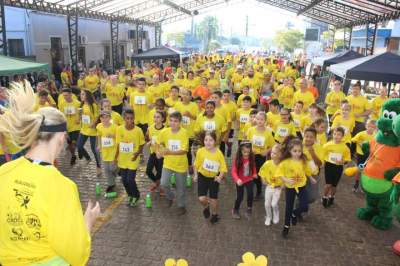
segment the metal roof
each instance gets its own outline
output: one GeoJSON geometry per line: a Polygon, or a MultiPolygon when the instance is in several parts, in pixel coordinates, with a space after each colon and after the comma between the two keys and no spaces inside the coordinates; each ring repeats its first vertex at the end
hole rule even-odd
{"type": "MultiPolygon", "coordinates": [[[[129,22],[140,22],[144,24],[154,25],[162,23],[168,23],[187,18],[199,12],[204,12],[208,9],[222,7],[224,3],[231,2],[236,2],[231,0],[4,0],[5,5],[25,8],[53,13],[67,14],[71,12],[77,12],[79,16],[111,20],[115,20],[129,22]]],[[[400,18],[400,0],[257,0],[259,2],[280,8],[338,27],[349,27],[374,23],[400,18]]]]}

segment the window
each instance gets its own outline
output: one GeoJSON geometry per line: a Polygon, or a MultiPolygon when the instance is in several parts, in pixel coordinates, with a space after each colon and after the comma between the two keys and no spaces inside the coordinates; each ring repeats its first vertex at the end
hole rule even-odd
{"type": "Polygon", "coordinates": [[[8,45],[9,55],[15,57],[21,57],[25,56],[24,42],[23,39],[8,39],[8,45]]]}

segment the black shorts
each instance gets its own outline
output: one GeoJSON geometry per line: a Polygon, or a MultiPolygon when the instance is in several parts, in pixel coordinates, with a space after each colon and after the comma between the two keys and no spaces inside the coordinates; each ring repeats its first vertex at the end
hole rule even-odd
{"type": "Polygon", "coordinates": [[[362,155],[357,153],[357,166],[361,164],[364,164],[368,157],[368,155],[362,155]]]}
{"type": "Polygon", "coordinates": [[[73,132],[68,132],[68,138],[67,143],[70,144],[73,142],[77,142],[79,135],[80,131],[71,131],[73,132]]]}
{"type": "Polygon", "coordinates": [[[343,171],[343,165],[339,165],[333,164],[329,162],[325,162],[325,180],[326,184],[331,185],[335,188],[338,184],[342,175],[343,171]]]}
{"type": "Polygon", "coordinates": [[[198,173],[198,197],[207,196],[207,194],[209,194],[209,198],[214,199],[218,199],[219,185],[219,183],[213,180],[215,179],[203,176],[201,173],[198,173]]]}
{"type": "Polygon", "coordinates": [[[234,136],[234,129],[230,129],[229,136],[229,138],[233,138],[234,136]]]}

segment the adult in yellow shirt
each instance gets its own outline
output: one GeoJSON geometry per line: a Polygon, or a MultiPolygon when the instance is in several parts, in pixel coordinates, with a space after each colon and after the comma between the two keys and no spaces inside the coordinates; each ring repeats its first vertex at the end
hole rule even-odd
{"type": "Polygon", "coordinates": [[[187,156],[189,140],[186,130],[181,127],[182,115],[178,111],[169,115],[169,128],[165,128],[159,135],[157,139],[157,157],[159,158],[164,157],[161,181],[161,185],[165,190],[166,196],[170,207],[175,196],[171,189],[171,179],[176,183],[176,187],[177,195],[176,194],[178,209],[178,215],[184,215],[186,212],[186,189],[185,184],[188,168],[188,161],[187,156]]]}
{"type": "Polygon", "coordinates": [[[23,148],[30,148],[25,156],[0,166],[0,175],[2,182],[0,189],[0,261],[2,265],[13,265],[17,266],[41,264],[50,265],[86,265],[90,257],[91,241],[90,232],[100,212],[100,207],[98,202],[94,208],[91,201],[84,215],[83,214],[77,187],[73,181],[66,177],[53,166],[54,161],[63,149],[67,128],[65,117],[61,112],[54,108],[50,107],[40,109],[37,113],[33,113],[34,94],[31,88],[15,88],[10,94],[10,101],[14,103],[9,110],[0,116],[0,126],[3,132],[10,135],[23,148]],[[14,132],[15,127],[20,127],[21,131],[14,132]]]}
{"type": "Polygon", "coordinates": [[[124,113],[124,117],[125,125],[119,126],[116,132],[116,143],[118,146],[116,154],[116,158],[120,171],[121,179],[128,197],[128,203],[130,207],[136,207],[139,200],[140,194],[136,182],[136,173],[140,160],[140,155],[143,154],[143,147],[145,143],[144,135],[141,129],[134,124],[135,115],[133,110],[128,109],[124,113]]]}
{"type": "Polygon", "coordinates": [[[102,162],[108,186],[105,193],[108,193],[114,191],[115,183],[115,179],[117,175],[117,167],[115,163],[115,157],[117,150],[116,138],[116,134],[118,126],[111,122],[111,113],[108,111],[102,111],[100,118],[101,122],[96,126],[97,134],[97,148],[101,155],[102,162]]]}
{"type": "MultiPolygon", "coordinates": [[[[209,100],[214,102],[216,106],[214,113],[224,118],[226,122],[226,130],[227,134],[231,130],[232,126],[232,121],[231,114],[228,108],[221,104],[222,94],[220,91],[214,91],[211,95],[209,100]]],[[[229,144],[222,141],[220,145],[220,150],[221,150],[224,155],[225,153],[225,147],[229,144]]]]}
{"type": "Polygon", "coordinates": [[[250,93],[250,90],[248,86],[244,86],[246,87],[243,87],[243,93],[238,97],[237,102],[237,106],[242,107],[243,99],[248,96],[249,97],[251,98],[251,106],[253,106],[255,107],[257,103],[257,99],[250,93]]]}
{"type": "Polygon", "coordinates": [[[299,86],[300,86],[300,90],[296,91],[294,94],[293,99],[293,103],[299,102],[299,101],[303,102],[303,112],[308,112],[308,110],[309,106],[315,102],[315,99],[313,95],[308,89],[308,83],[306,79],[301,79],[299,86]]]}
{"type": "Polygon", "coordinates": [[[355,118],[356,124],[355,122],[355,127],[352,134],[354,135],[360,132],[361,131],[365,130],[365,126],[364,123],[365,119],[371,112],[370,104],[369,103],[368,99],[364,96],[361,95],[361,89],[360,85],[357,83],[352,86],[351,95],[347,96],[346,100],[347,99],[352,108],[352,112],[355,118]]]}
{"type": "Polygon", "coordinates": [[[248,86],[250,95],[257,99],[261,86],[260,80],[259,79],[255,77],[255,74],[253,68],[249,68],[247,74],[248,74],[247,77],[243,78],[241,82],[241,85],[242,91],[245,86],[248,86]]]}
{"type": "Polygon", "coordinates": [[[150,93],[145,91],[146,82],[145,78],[139,78],[136,82],[137,87],[137,91],[136,91],[129,95],[129,106],[134,110],[135,116],[135,124],[142,129],[144,135],[147,132],[148,124],[149,123],[148,118],[148,113],[152,107],[153,99],[150,93]]]}
{"type": "Polygon", "coordinates": [[[123,106],[123,100],[125,96],[125,85],[120,83],[118,83],[118,79],[116,75],[112,75],[110,79],[110,83],[108,83],[105,87],[105,93],[107,98],[110,101],[112,110],[120,114],[122,114],[123,106]]]}
{"type": "MultiPolygon", "coordinates": [[[[288,85],[282,87],[282,88],[279,92],[278,101],[286,108],[291,109],[293,105],[294,92],[294,88],[289,82],[288,85]]],[[[291,80],[290,78],[287,80],[291,80]]]]}
{"type": "Polygon", "coordinates": [[[371,119],[376,120],[378,120],[380,116],[382,107],[384,103],[388,100],[387,94],[387,90],[385,86],[384,86],[380,88],[379,95],[376,96],[371,102],[371,107],[372,111],[370,115],[371,119]]]}
{"type": "Polygon", "coordinates": [[[327,112],[330,122],[331,123],[332,123],[331,118],[340,108],[341,103],[346,97],[342,90],[342,86],[340,81],[336,80],[334,83],[334,87],[332,91],[328,93],[325,99],[325,103],[327,107],[326,110],[326,114],[327,112]]]}
{"type": "Polygon", "coordinates": [[[88,153],[84,147],[85,143],[89,138],[91,150],[96,160],[97,172],[99,174],[101,173],[101,169],[99,155],[96,148],[96,135],[97,137],[96,124],[98,123],[99,115],[99,109],[92,94],[89,91],[83,90],[81,92],[81,101],[82,99],[81,108],[81,128],[77,143],[78,155],[79,159],[85,158],[89,163],[91,159],[88,153]]]}
{"type": "Polygon", "coordinates": [[[98,91],[98,87],[100,80],[97,74],[96,75],[96,70],[93,68],[89,70],[89,74],[84,78],[84,87],[80,89],[82,89],[87,90],[93,94],[98,91]]]}
{"type": "Polygon", "coordinates": [[[68,149],[71,154],[71,159],[70,163],[72,167],[76,162],[76,154],[75,156],[76,145],[79,135],[81,126],[81,122],[80,111],[81,103],[77,99],[73,99],[73,94],[71,89],[67,88],[62,90],[63,101],[59,101],[58,108],[66,117],[68,137],[67,141],[68,145],[68,149]]]}
{"type": "Polygon", "coordinates": [[[230,78],[231,86],[233,89],[235,100],[237,101],[242,92],[242,88],[241,83],[244,78],[243,67],[242,65],[238,66],[236,71],[237,72],[233,73],[231,80],[230,78]]]}

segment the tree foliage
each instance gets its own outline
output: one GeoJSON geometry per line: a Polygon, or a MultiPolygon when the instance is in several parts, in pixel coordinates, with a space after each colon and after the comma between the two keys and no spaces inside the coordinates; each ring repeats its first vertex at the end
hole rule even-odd
{"type": "Polygon", "coordinates": [[[197,27],[196,30],[196,34],[198,38],[204,41],[204,49],[207,53],[210,49],[210,47],[209,47],[211,40],[213,40],[217,39],[217,37],[219,30],[219,24],[217,18],[214,16],[206,16],[200,23],[197,27]]]}
{"type": "Polygon", "coordinates": [[[302,32],[296,29],[284,29],[286,30],[281,30],[276,33],[274,38],[273,41],[275,45],[286,52],[292,52],[297,48],[302,48],[303,45],[304,35],[302,32]]]}

